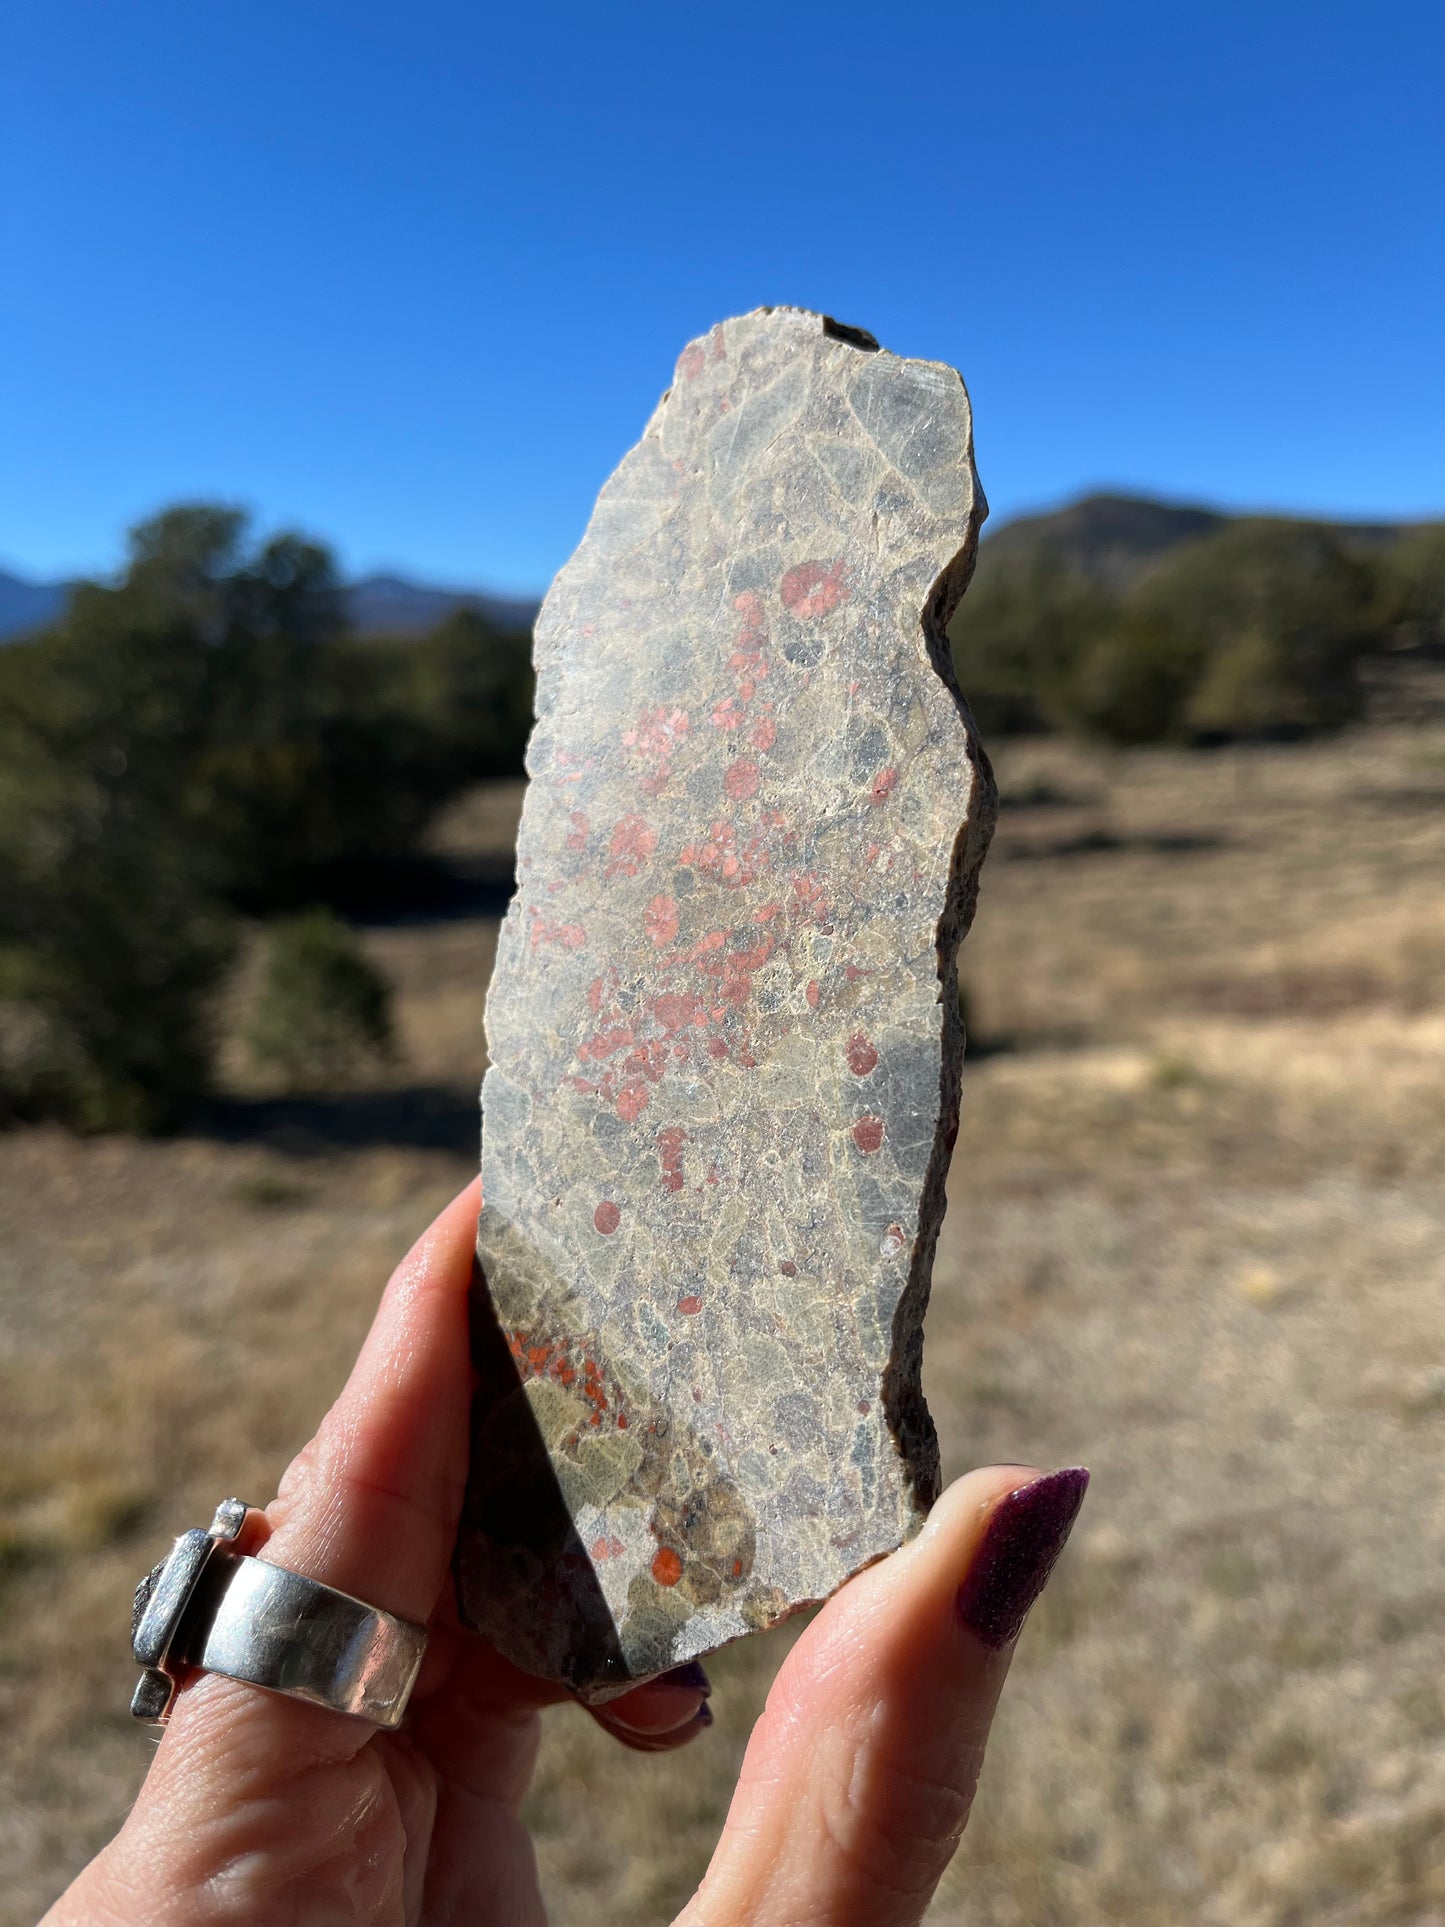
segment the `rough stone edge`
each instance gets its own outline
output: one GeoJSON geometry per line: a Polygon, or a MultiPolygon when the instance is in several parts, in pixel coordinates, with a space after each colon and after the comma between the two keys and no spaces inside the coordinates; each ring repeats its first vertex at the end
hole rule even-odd
{"type": "MultiPolygon", "coordinates": [[[[997,822],[998,798],[993,771],[968,704],[958,684],[947,629],[973,577],[981,528],[989,507],[973,469],[973,506],[962,547],[940,574],[921,611],[920,623],[928,659],[956,706],[965,735],[965,752],[972,776],[967,812],[955,838],[936,938],[942,1023],[942,1043],[937,1130],[920,1198],[919,1231],[908,1278],[894,1314],[892,1356],[884,1374],[881,1395],[887,1421],[912,1486],[922,1522],[941,1490],[941,1467],[936,1431],[922,1388],[924,1324],[931,1294],[933,1264],[947,1206],[946,1187],[959,1121],[966,1038],[958,991],[958,957],[976,913],[980,874],[997,822]]],[[[964,388],[969,417],[969,460],[972,468],[972,410],[964,388]]]]}

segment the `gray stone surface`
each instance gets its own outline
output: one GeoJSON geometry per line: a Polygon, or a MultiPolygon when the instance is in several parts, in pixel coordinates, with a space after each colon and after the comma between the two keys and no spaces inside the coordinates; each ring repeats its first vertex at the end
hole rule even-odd
{"type": "Polygon", "coordinates": [[[954,973],[996,807],[990,774],[955,686],[943,631],[970,574],[984,504],[973,467],[969,402],[955,370],[878,351],[870,336],[785,308],[732,319],[688,346],[642,438],[603,489],[583,542],[548,594],[536,631],[538,693],[517,877],[488,999],[473,1464],[456,1566],[462,1615],[521,1665],[597,1700],[820,1599],[916,1529],[939,1486],[936,1442],[919,1386],[923,1319],[956,1119],[963,1044],[954,973]]]}

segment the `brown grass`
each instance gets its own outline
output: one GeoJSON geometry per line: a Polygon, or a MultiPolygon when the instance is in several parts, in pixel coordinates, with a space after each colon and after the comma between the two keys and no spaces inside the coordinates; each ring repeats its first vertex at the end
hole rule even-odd
{"type": "MultiPolygon", "coordinates": [[[[1000,761],[1005,813],[963,968],[974,1050],[929,1329],[927,1384],[951,1469],[994,1458],[1090,1463],[1096,1477],[1078,1535],[1026,1633],[1000,1716],[972,1831],[931,1917],[952,1927],[1288,1927],[1445,1922],[1445,1702],[1439,1680],[1445,1386],[1445,729],[1376,729],[1327,747],[1095,758],[1056,744],[1011,747],[1000,761]]],[[[476,1022],[495,926],[468,918],[378,930],[368,940],[398,984],[404,1057],[381,1088],[314,1105],[235,1111],[211,1134],[151,1145],[20,1131],[0,1140],[0,1716],[8,1738],[0,1795],[1,1923],[29,1921],[124,1812],[149,1750],[126,1716],[128,1591],[168,1536],[233,1489],[263,1498],[344,1373],[390,1263],[472,1169],[471,1095],[483,1064],[476,1022]]],[[[554,1719],[531,1809],[554,1920],[664,1922],[695,1883],[786,1631],[718,1656],[715,1731],[681,1761],[623,1758],[579,1715],[554,1719]]],[[[474,858],[506,840],[516,794],[488,791],[447,826],[450,849],[474,858]]]]}

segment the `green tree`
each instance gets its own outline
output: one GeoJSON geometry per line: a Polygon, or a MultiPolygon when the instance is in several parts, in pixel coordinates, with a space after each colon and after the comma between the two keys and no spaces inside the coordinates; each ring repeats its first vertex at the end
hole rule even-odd
{"type": "Polygon", "coordinates": [[[325,898],[379,863],[411,854],[441,803],[475,777],[518,767],[531,693],[524,638],[500,636],[477,618],[456,619],[424,641],[367,642],[345,636],[337,573],[325,548],[290,533],[256,545],[239,511],[202,504],[170,509],[132,531],[127,566],[116,583],[82,585],[52,631],[0,652],[0,1109],[58,1115],[80,1125],[146,1127],[172,1122],[208,1081],[212,1002],[232,949],[231,910],[267,916],[325,898]]]}
{"type": "Polygon", "coordinates": [[[1081,653],[1105,632],[1118,606],[1106,592],[1075,577],[1056,564],[1041,561],[1025,571],[992,573],[981,563],[980,578],[967,592],[949,628],[959,684],[985,735],[1026,733],[1058,726],[1073,714],[1068,692],[1081,653]]]}
{"type": "Polygon", "coordinates": [[[1323,526],[1257,518],[1239,521],[1221,531],[1175,549],[1139,583],[1127,603],[1138,617],[1170,625],[1200,644],[1198,682],[1186,709],[1185,722],[1197,736],[1296,735],[1337,727],[1362,713],[1365,693],[1358,669],[1363,656],[1379,642],[1376,571],[1323,526]]]}

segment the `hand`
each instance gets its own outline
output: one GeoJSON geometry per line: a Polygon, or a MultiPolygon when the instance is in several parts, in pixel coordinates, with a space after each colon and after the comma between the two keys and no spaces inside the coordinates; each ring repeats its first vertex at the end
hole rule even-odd
{"type": "MultiPolygon", "coordinates": [[[[519,1816],[539,1743],[539,1709],[565,1694],[514,1669],[455,1620],[448,1569],[466,1472],[470,1383],[467,1302],[479,1193],[474,1183],[442,1213],[395,1273],[345,1391],[283,1479],[261,1555],[431,1628],[430,1646],[404,1727],[394,1733],[212,1674],[185,1686],[133,1811],[117,1836],[55,1905],[42,1927],[205,1927],[205,1923],[432,1927],[483,1918],[518,1927],[545,1922],[531,1846],[519,1816]]],[[[787,1657],[753,1734],[722,1839],[681,1927],[897,1927],[918,1921],[964,1829],[994,1708],[1021,1623],[1068,1533],[1087,1475],[998,1467],[973,1473],[946,1491],[917,1539],[849,1583],[818,1615],[787,1657]]],[[[625,1744],[649,1750],[688,1743],[710,1725],[702,1669],[693,1666],[636,1689],[592,1714],[625,1744]]]]}

